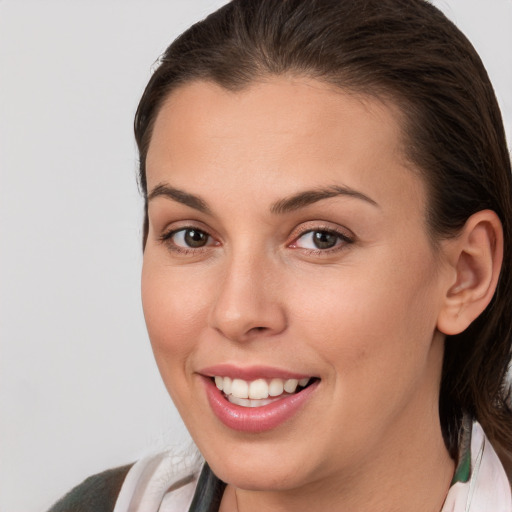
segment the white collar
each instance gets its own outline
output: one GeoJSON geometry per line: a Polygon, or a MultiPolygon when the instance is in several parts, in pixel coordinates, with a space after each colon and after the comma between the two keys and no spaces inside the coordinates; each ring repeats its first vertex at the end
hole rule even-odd
{"type": "Polygon", "coordinates": [[[471,444],[471,476],[467,482],[457,482],[450,488],[441,512],[512,512],[512,500],[510,484],[502,465],[479,423],[474,422],[472,427],[471,444]]]}

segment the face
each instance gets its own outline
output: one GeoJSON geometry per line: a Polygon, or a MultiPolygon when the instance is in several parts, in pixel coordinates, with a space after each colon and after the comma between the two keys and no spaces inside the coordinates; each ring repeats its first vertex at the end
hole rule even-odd
{"type": "Polygon", "coordinates": [[[402,155],[399,111],[375,98],[355,96],[316,81],[275,78],[234,93],[207,82],[190,83],[173,92],[158,114],[147,158],[147,180],[149,195],[149,233],[144,255],[142,290],[144,312],[155,357],[166,386],[195,441],[216,474],[225,481],[246,489],[292,489],[334,479],[348,482],[359,472],[391,457],[418,433],[438,428],[437,408],[443,339],[435,329],[445,283],[441,253],[434,256],[425,221],[425,190],[421,181],[402,155]]]}

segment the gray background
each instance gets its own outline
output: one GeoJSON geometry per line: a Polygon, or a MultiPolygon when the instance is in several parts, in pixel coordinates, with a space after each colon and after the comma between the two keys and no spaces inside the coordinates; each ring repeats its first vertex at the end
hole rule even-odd
{"type": "MultiPolygon", "coordinates": [[[[139,296],[141,203],[135,181],[137,163],[132,131],[133,113],[156,58],[173,38],[224,1],[64,0],[0,0],[0,475],[0,512],[32,512],[44,510],[69,488],[92,473],[134,460],[147,453],[171,446],[181,448],[190,441],[160,381],[145,331],[139,296]]],[[[440,0],[435,2],[463,29],[480,52],[495,85],[506,121],[509,140],[512,132],[512,0],[440,0]]]]}

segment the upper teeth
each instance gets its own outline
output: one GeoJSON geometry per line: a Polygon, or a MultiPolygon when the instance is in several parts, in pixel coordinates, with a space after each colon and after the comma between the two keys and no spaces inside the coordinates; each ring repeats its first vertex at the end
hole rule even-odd
{"type": "Polygon", "coordinates": [[[263,379],[259,379],[249,382],[242,379],[232,379],[229,377],[215,376],[215,383],[218,389],[222,391],[227,395],[231,395],[237,398],[262,399],[266,399],[269,397],[277,397],[285,392],[290,393],[294,393],[298,386],[305,387],[311,378],[293,379],[288,379],[284,380],[279,378],[274,378],[269,380],[263,379]]]}

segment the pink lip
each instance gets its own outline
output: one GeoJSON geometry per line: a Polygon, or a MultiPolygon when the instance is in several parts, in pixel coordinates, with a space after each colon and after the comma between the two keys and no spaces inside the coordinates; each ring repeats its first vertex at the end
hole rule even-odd
{"type": "MultiPolygon", "coordinates": [[[[267,405],[255,408],[243,407],[229,402],[221,391],[218,390],[211,377],[201,376],[204,383],[208,400],[211,407],[217,418],[226,426],[237,431],[252,433],[264,432],[275,428],[293,417],[307,401],[318,387],[319,381],[315,381],[309,386],[303,390],[295,394],[287,395],[276,401],[267,405]]],[[[227,375],[221,372],[220,375],[227,375]]]]}
{"type": "Polygon", "coordinates": [[[211,377],[218,376],[226,376],[232,378],[237,378],[249,381],[255,380],[260,378],[269,379],[275,378],[288,379],[299,379],[311,377],[313,375],[301,374],[277,368],[265,366],[237,367],[231,364],[220,364],[204,368],[198,372],[202,375],[211,377]]]}

